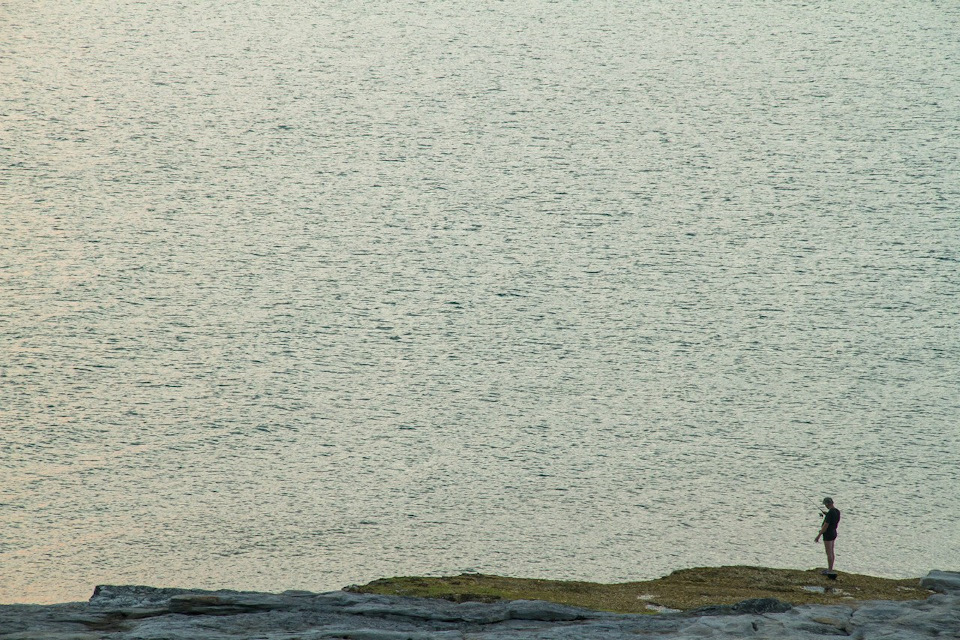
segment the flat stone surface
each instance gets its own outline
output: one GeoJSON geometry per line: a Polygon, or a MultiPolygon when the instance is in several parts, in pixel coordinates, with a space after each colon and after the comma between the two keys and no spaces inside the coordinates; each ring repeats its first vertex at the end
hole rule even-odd
{"type": "Polygon", "coordinates": [[[613,614],[537,601],[456,604],[448,601],[339,592],[316,594],[300,591],[272,594],[251,592],[162,589],[139,586],[99,586],[89,602],[45,606],[23,605],[0,606],[0,640],[467,640],[622,640],[715,638],[737,640],[742,638],[808,640],[841,636],[868,640],[881,639],[960,638],[960,573],[934,571],[924,581],[941,592],[921,601],[855,603],[848,606],[792,606],[774,599],[749,600],[730,606],[707,607],[693,612],[650,615],[613,614]]]}
{"type": "Polygon", "coordinates": [[[928,572],[928,575],[921,579],[920,585],[924,588],[943,593],[960,591],[960,572],[940,571],[935,571],[928,572]]]}

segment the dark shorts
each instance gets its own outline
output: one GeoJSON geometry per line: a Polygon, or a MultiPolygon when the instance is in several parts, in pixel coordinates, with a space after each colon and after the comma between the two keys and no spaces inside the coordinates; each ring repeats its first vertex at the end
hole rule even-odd
{"type": "Polygon", "coordinates": [[[825,532],[822,539],[826,542],[827,541],[832,541],[836,539],[837,537],[837,533],[838,532],[835,531],[831,532],[825,532]]]}

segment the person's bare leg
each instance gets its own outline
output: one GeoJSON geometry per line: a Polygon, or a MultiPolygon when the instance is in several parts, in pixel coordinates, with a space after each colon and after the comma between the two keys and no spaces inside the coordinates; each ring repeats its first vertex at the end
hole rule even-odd
{"type": "Polygon", "coordinates": [[[833,571],[835,559],[834,547],[835,545],[835,540],[829,540],[831,541],[824,540],[824,545],[827,558],[828,562],[828,570],[833,571]]]}

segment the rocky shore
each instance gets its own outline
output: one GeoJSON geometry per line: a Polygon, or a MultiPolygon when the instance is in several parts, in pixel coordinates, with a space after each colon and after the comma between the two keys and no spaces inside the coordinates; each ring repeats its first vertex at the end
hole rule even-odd
{"type": "Polygon", "coordinates": [[[914,639],[925,638],[960,638],[960,573],[933,571],[921,580],[921,586],[936,593],[922,600],[853,602],[842,605],[794,605],[772,598],[751,599],[732,605],[714,605],[690,611],[654,614],[616,614],[540,601],[523,600],[456,603],[440,599],[403,597],[343,591],[319,594],[298,591],[275,594],[229,591],[203,591],[132,586],[99,586],[89,602],[48,605],[0,605],[0,640],[313,640],[326,639],[375,640],[416,640],[613,639],[758,638],[801,640],[845,636],[866,640],[878,638],[914,639]]]}

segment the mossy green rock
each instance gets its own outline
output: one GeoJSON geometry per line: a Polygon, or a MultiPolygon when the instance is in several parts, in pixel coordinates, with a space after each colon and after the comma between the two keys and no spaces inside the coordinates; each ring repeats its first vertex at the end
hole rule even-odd
{"type": "Polygon", "coordinates": [[[475,601],[490,602],[501,600],[538,600],[619,613],[651,613],[661,608],[691,610],[710,605],[732,604],[750,599],[773,598],[793,604],[848,604],[855,601],[878,600],[917,600],[926,598],[932,592],[921,587],[919,578],[891,579],[841,572],[832,580],[818,570],[798,570],[740,566],[683,569],[656,580],[615,584],[517,578],[478,574],[465,574],[449,577],[402,577],[382,579],[349,590],[363,593],[440,598],[457,602],[475,601]]]}

